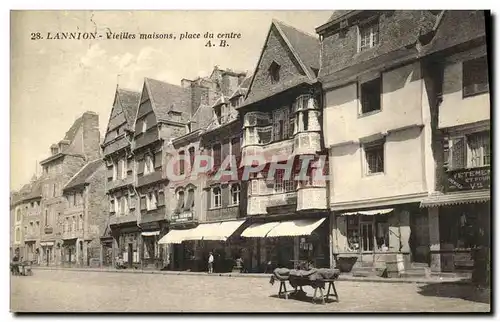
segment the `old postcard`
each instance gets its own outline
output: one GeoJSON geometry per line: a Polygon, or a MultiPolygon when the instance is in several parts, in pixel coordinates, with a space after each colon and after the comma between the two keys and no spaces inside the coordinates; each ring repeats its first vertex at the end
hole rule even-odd
{"type": "Polygon", "coordinates": [[[490,12],[478,10],[199,11],[96,11],[11,11],[11,77],[10,308],[15,312],[490,312],[491,180],[490,108],[491,25],[490,12]]]}

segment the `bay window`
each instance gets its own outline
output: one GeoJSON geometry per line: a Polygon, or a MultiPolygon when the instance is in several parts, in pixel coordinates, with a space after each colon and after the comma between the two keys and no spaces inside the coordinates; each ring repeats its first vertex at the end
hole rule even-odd
{"type": "Polygon", "coordinates": [[[444,151],[445,155],[445,163],[449,170],[489,166],[491,163],[490,132],[488,131],[483,131],[470,134],[455,136],[452,137],[445,142],[445,147],[444,151]]]}

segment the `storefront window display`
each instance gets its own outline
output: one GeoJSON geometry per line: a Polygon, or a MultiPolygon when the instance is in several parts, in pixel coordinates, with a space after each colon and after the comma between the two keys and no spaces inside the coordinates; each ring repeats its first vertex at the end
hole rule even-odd
{"type": "Polygon", "coordinates": [[[389,240],[389,230],[388,217],[385,215],[349,215],[347,219],[347,244],[348,242],[347,250],[350,252],[372,252],[376,251],[379,252],[388,250],[389,240]]]}

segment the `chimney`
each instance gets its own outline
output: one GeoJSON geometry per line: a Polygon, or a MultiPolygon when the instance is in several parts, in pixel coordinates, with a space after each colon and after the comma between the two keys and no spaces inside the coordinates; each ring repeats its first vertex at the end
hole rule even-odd
{"type": "Polygon", "coordinates": [[[61,140],[59,143],[59,151],[62,152],[66,152],[70,144],[70,141],[66,140],[61,140]]]}
{"type": "Polygon", "coordinates": [[[82,118],[83,136],[83,152],[87,160],[90,161],[100,158],[100,142],[99,121],[99,117],[97,113],[90,111],[88,111],[83,114],[82,118]]]}
{"type": "Polygon", "coordinates": [[[181,87],[184,88],[190,88],[192,85],[193,81],[191,80],[186,79],[182,79],[181,82],[181,87]]]}

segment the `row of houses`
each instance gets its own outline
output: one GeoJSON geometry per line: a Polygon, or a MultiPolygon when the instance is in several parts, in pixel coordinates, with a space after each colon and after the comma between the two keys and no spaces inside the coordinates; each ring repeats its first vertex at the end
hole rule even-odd
{"type": "MultiPolygon", "coordinates": [[[[472,252],[479,247],[490,247],[490,109],[485,12],[477,11],[386,10],[382,11],[350,10],[336,12],[312,36],[276,20],[272,22],[253,75],[215,67],[210,76],[181,81],[181,87],[147,78],[140,93],[117,88],[105,138],[98,151],[91,131],[80,140],[71,139],[74,128],[54,150],[54,155],[43,162],[44,175],[27,189],[18,209],[39,219],[41,262],[73,262],[88,266],[94,257],[101,265],[113,265],[119,257],[130,267],[204,270],[209,250],[216,253],[216,269],[230,270],[236,258],[241,257],[250,271],[265,271],[270,266],[293,266],[306,259],[322,267],[340,267],[344,270],[372,271],[383,265],[408,272],[467,272],[473,265],[472,252]],[[300,179],[290,178],[282,168],[270,177],[273,168],[291,161],[294,174],[303,167],[309,176],[300,179]],[[239,170],[236,176],[219,176],[228,156],[235,156],[239,170]],[[204,175],[189,176],[200,156],[211,156],[204,175]],[[168,170],[175,158],[174,169],[184,178],[173,180],[168,170]],[[255,156],[264,156],[265,164],[256,169],[255,156]],[[32,199],[39,211],[28,211],[32,199]],[[326,180],[311,174],[322,172],[326,180]],[[250,176],[240,175],[250,168],[250,176]],[[41,189],[37,195],[37,181],[41,189]]],[[[22,229],[29,220],[15,218],[14,230],[21,229],[22,237],[14,239],[32,250],[22,229]]]]}

